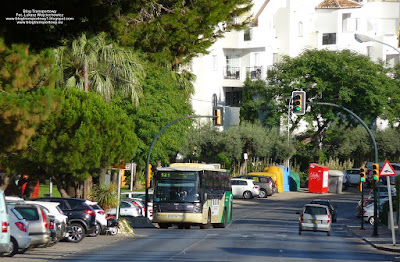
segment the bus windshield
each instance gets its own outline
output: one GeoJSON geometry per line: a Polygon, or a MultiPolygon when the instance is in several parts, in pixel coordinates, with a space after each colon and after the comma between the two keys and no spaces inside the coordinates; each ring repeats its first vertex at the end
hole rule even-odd
{"type": "Polygon", "coordinates": [[[198,181],[196,173],[177,173],[161,173],[158,181],[156,182],[155,189],[154,202],[199,202],[200,200],[198,189],[198,181]]]}

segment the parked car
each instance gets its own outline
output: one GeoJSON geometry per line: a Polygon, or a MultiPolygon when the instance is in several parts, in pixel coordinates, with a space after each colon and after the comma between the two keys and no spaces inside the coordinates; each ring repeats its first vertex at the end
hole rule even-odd
{"type": "MultiPolygon", "coordinates": [[[[68,231],[68,218],[59,207],[60,203],[55,202],[35,201],[25,201],[26,204],[31,204],[38,205],[46,211],[49,215],[50,219],[53,219],[54,221],[55,239],[52,241],[57,242],[67,237],[68,231]]],[[[50,229],[52,229],[52,225],[50,222],[50,229]]]]}
{"type": "Polygon", "coordinates": [[[23,253],[27,250],[31,243],[31,238],[29,234],[29,224],[15,208],[8,206],[7,209],[8,209],[9,219],[11,238],[11,248],[10,252],[2,254],[5,256],[10,257],[14,256],[17,252],[19,253],[23,253]]]}
{"type": "Polygon", "coordinates": [[[262,198],[267,198],[268,196],[272,196],[275,192],[275,188],[276,188],[275,184],[272,178],[268,176],[264,176],[254,175],[249,174],[247,175],[237,177],[239,178],[250,179],[254,180],[257,185],[259,185],[260,189],[260,192],[259,197],[262,198]]]}
{"type": "Polygon", "coordinates": [[[1,228],[0,233],[0,255],[10,252],[11,249],[9,220],[9,216],[5,199],[4,191],[0,189],[0,224],[1,228]]]}
{"type": "MultiPolygon", "coordinates": [[[[130,201],[126,200],[122,200],[120,204],[119,215],[122,216],[128,216],[137,217],[141,216],[141,209],[135,205],[130,201]]],[[[116,208],[112,208],[107,211],[108,215],[116,215],[116,208]]]]}
{"type": "MultiPolygon", "coordinates": [[[[126,192],[122,192],[121,195],[122,200],[129,199],[133,199],[140,200],[144,205],[145,203],[145,192],[141,191],[128,191],[126,192]]],[[[148,212],[147,216],[149,220],[152,220],[153,216],[153,190],[149,190],[148,193],[148,203],[147,201],[148,212]]],[[[143,217],[145,214],[145,207],[143,212],[142,210],[143,217]]]]}
{"type": "Polygon", "coordinates": [[[313,199],[310,204],[318,204],[323,205],[328,207],[330,214],[331,212],[332,218],[332,223],[335,223],[337,220],[337,210],[336,206],[332,203],[332,201],[324,199],[313,199]]]}
{"type": "Polygon", "coordinates": [[[348,169],[343,172],[345,177],[346,175],[351,185],[355,185],[359,183],[360,181],[360,173],[359,175],[360,169],[358,168],[352,168],[348,169]]]}
{"type": "Polygon", "coordinates": [[[29,224],[29,234],[31,238],[31,246],[35,247],[38,246],[45,246],[49,245],[51,241],[50,230],[49,226],[50,224],[50,219],[46,213],[44,209],[36,205],[28,204],[18,204],[13,206],[29,224]]]}
{"type": "Polygon", "coordinates": [[[86,204],[87,204],[92,207],[96,214],[96,230],[91,234],[88,236],[96,236],[99,234],[103,234],[105,233],[107,229],[107,225],[106,212],[99,206],[97,202],[86,200],[86,204]]]}
{"type": "Polygon", "coordinates": [[[45,197],[41,198],[37,198],[32,200],[37,201],[53,202],[60,203],[59,207],[68,218],[69,226],[69,231],[67,237],[68,241],[76,243],[81,241],[85,236],[93,233],[96,229],[96,214],[92,207],[85,203],[87,201],[83,199],[71,198],[45,197]]]}
{"type": "MultiPolygon", "coordinates": [[[[374,203],[372,199],[372,202],[367,205],[363,208],[363,217],[364,221],[369,223],[372,225],[374,225],[374,203]]],[[[380,198],[379,201],[380,202],[379,207],[379,212],[382,211],[383,207],[383,204],[390,200],[388,199],[390,198],[386,197],[384,198],[380,198]]]]}
{"type": "Polygon", "coordinates": [[[299,220],[299,235],[302,235],[303,231],[326,232],[329,237],[331,233],[331,224],[332,222],[331,215],[327,206],[316,204],[307,204],[303,206],[302,212],[295,212],[300,215],[299,220]]]}
{"type": "Polygon", "coordinates": [[[361,204],[361,199],[358,203],[356,209],[356,217],[359,218],[362,216],[363,212],[363,208],[367,206],[372,203],[373,203],[374,199],[372,198],[370,199],[365,199],[362,205],[361,204]]]}
{"type": "Polygon", "coordinates": [[[248,199],[256,197],[260,194],[260,186],[256,185],[255,181],[251,179],[233,178],[231,179],[232,189],[232,194],[234,198],[239,198],[244,197],[242,198],[248,199]]]}

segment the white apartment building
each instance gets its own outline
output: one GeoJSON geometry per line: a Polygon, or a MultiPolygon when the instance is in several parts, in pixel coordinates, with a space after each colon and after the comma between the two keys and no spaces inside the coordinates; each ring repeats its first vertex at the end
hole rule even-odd
{"type": "Polygon", "coordinates": [[[226,36],[215,43],[209,50],[209,54],[198,57],[193,60],[192,69],[197,78],[195,84],[195,93],[192,98],[192,103],[195,113],[199,115],[211,115],[213,106],[224,106],[224,128],[239,125],[239,113],[242,100],[242,90],[244,81],[248,72],[251,79],[265,79],[267,68],[277,62],[282,55],[297,56],[306,48],[337,50],[350,49],[369,56],[374,60],[382,59],[392,64],[399,62],[398,33],[400,22],[400,0],[254,0],[254,5],[250,14],[253,20],[250,30],[238,32],[226,32],[226,36]],[[361,43],[355,40],[355,33],[368,36],[383,43],[373,41],[361,43]]]}

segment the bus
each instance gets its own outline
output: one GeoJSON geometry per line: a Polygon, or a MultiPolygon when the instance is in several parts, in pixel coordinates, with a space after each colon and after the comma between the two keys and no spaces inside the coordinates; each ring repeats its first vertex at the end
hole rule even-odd
{"type": "Polygon", "coordinates": [[[202,229],[208,229],[211,225],[215,228],[225,228],[227,224],[232,221],[232,211],[233,201],[232,190],[229,171],[212,164],[176,163],[164,168],[158,168],[156,173],[153,177],[154,186],[153,201],[153,223],[158,223],[160,228],[167,228],[173,225],[177,225],[180,229],[184,228],[188,229],[192,226],[198,226],[202,229]]]}

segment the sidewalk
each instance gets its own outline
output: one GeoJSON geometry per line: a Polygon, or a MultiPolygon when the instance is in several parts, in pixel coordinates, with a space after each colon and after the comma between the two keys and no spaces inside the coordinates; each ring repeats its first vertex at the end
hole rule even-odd
{"type": "Polygon", "coordinates": [[[395,238],[395,245],[393,245],[392,232],[387,226],[381,226],[383,225],[378,226],[378,231],[377,229],[378,236],[373,236],[373,226],[365,222],[364,226],[364,230],[361,230],[361,225],[355,226],[347,226],[348,231],[354,235],[360,237],[364,241],[369,244],[376,249],[400,253],[400,236],[399,230],[396,226],[394,232],[395,238]]]}

